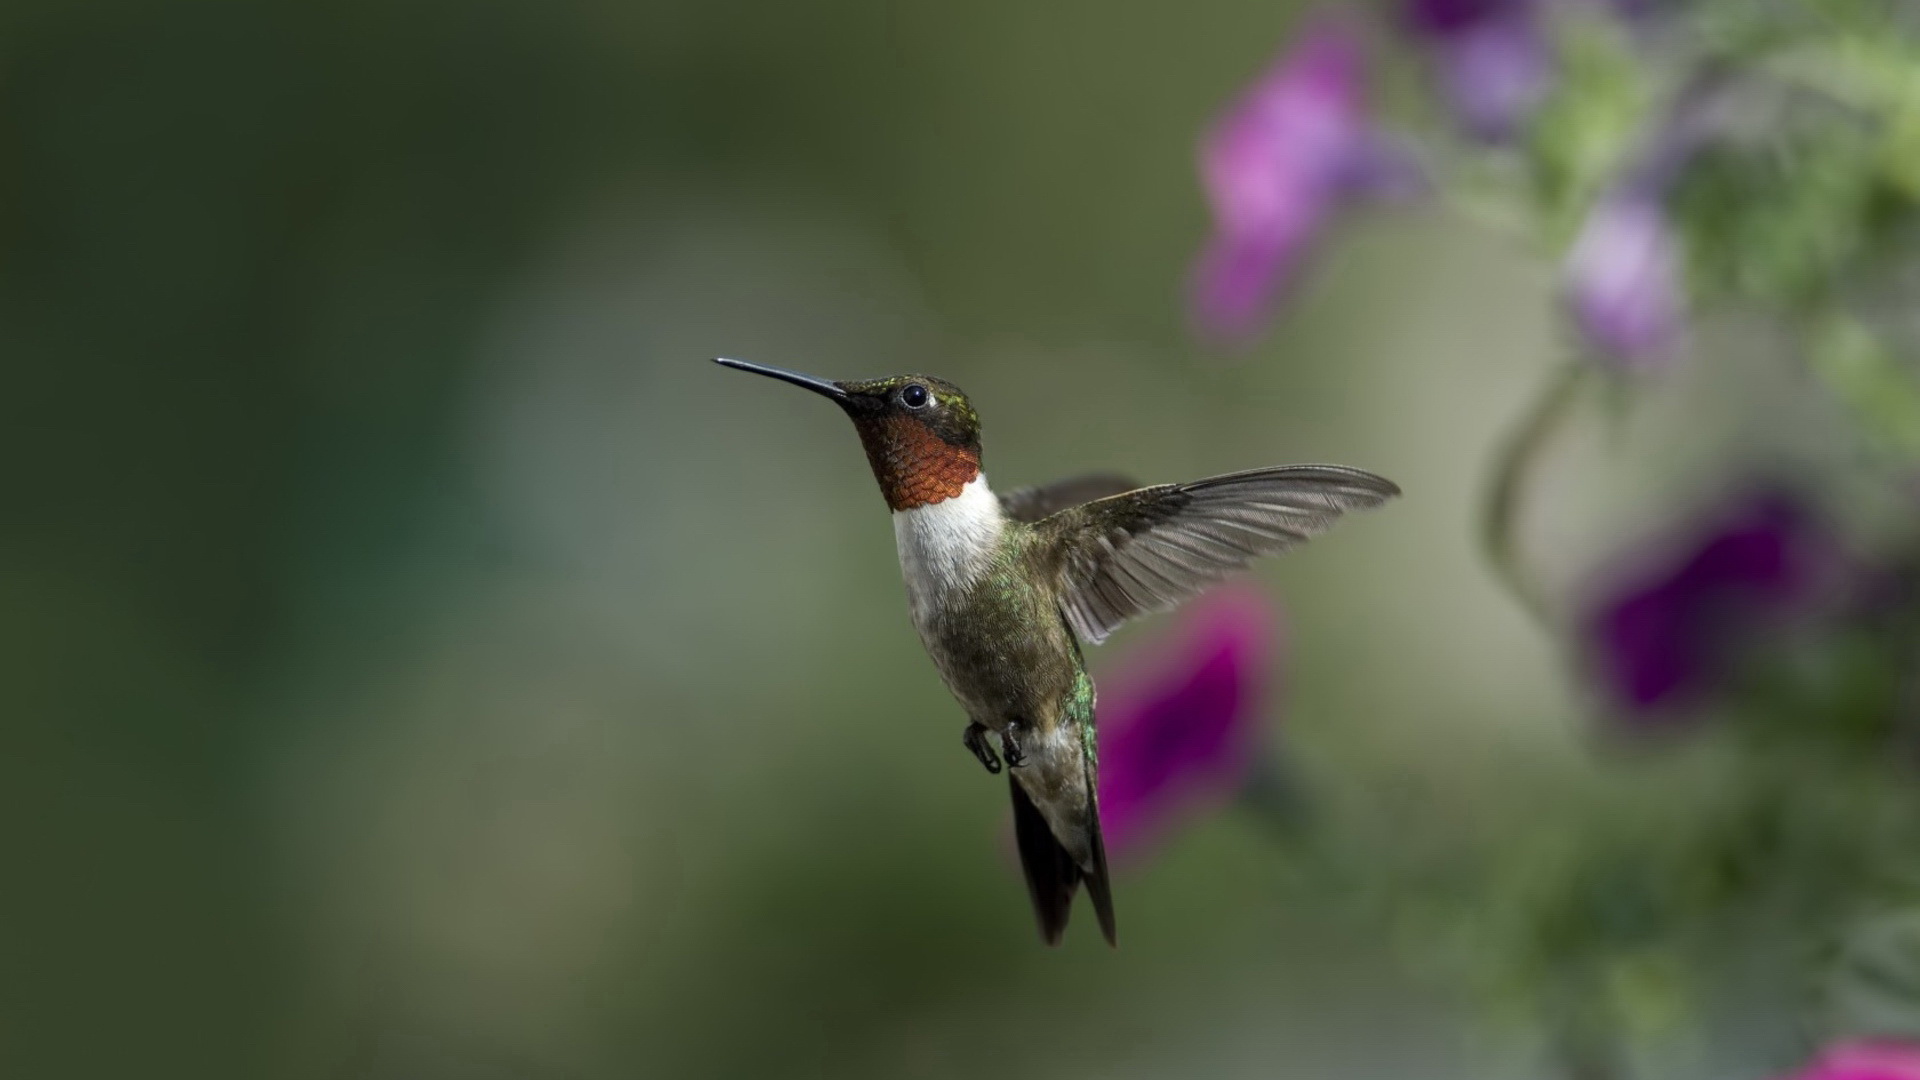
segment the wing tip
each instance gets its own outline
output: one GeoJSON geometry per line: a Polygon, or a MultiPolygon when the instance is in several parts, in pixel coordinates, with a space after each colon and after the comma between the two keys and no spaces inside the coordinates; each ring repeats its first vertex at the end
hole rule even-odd
{"type": "Polygon", "coordinates": [[[1330,464],[1311,464],[1313,465],[1288,466],[1276,471],[1298,470],[1330,474],[1355,485],[1372,495],[1378,496],[1380,501],[1400,496],[1403,492],[1398,484],[1376,473],[1358,467],[1330,464]]]}
{"type": "Polygon", "coordinates": [[[1376,473],[1355,468],[1348,471],[1349,478],[1369,494],[1376,497],[1373,506],[1403,494],[1402,490],[1398,484],[1376,473]]]}
{"type": "Polygon", "coordinates": [[[1367,505],[1374,505],[1404,494],[1398,484],[1378,474],[1357,467],[1328,463],[1307,463],[1257,468],[1210,476],[1181,486],[1189,490],[1268,479],[1286,479],[1299,480],[1311,477],[1318,480],[1339,482],[1353,487],[1377,500],[1367,505]]]}

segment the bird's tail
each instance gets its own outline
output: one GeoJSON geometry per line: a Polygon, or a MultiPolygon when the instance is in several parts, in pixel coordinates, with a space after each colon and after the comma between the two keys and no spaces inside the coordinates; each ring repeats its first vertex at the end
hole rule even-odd
{"type": "Polygon", "coordinates": [[[1062,844],[1046,817],[1016,777],[1010,779],[1016,840],[1026,881],[1042,937],[1051,946],[1061,941],[1079,885],[1084,881],[1105,938],[1110,945],[1117,945],[1116,927],[1104,844],[1099,823],[1094,765],[1090,754],[1083,772],[1086,784],[1084,826],[1087,858],[1084,865],[1062,844]]]}
{"type": "Polygon", "coordinates": [[[1088,777],[1089,827],[1091,834],[1092,869],[1084,874],[1087,890],[1104,937],[1110,947],[1117,947],[1117,932],[1105,849],[1094,785],[1095,775],[1090,767],[1088,777]]]}

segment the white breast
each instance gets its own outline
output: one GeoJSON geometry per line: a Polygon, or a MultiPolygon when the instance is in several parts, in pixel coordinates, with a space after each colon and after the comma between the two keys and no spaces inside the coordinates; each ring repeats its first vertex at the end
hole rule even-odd
{"type": "Polygon", "coordinates": [[[958,497],[892,514],[902,570],[916,622],[939,597],[950,590],[966,588],[987,571],[1006,520],[998,497],[991,491],[983,473],[965,485],[958,497]]]}

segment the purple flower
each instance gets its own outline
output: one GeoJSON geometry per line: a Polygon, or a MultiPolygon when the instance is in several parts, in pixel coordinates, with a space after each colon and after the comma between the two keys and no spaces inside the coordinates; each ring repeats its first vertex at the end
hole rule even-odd
{"type": "Polygon", "coordinates": [[[1703,697],[1726,677],[1734,649],[1746,636],[1809,612],[1833,592],[1841,562],[1837,543],[1798,503],[1775,494],[1747,501],[1707,524],[1685,543],[1657,554],[1633,573],[1624,576],[1586,621],[1597,674],[1610,695],[1630,711],[1649,714],[1703,697]]]}
{"type": "Polygon", "coordinates": [[[1194,603],[1183,620],[1177,642],[1160,650],[1166,658],[1146,673],[1130,673],[1102,692],[1099,703],[1099,799],[1106,842],[1116,860],[1137,852],[1181,818],[1229,799],[1250,777],[1259,748],[1276,631],[1268,602],[1253,588],[1220,588],[1194,603]]]}
{"type": "Polygon", "coordinates": [[[1596,202],[1569,252],[1563,268],[1565,296],[1579,329],[1605,358],[1626,367],[1647,367],[1669,361],[1676,352],[1685,322],[1684,249],[1665,211],[1666,195],[1701,148],[1717,136],[1740,99],[1739,88],[1714,70],[1696,77],[1648,133],[1612,188],[1596,202]]]}
{"type": "Polygon", "coordinates": [[[1203,186],[1214,217],[1214,235],[1194,267],[1193,317],[1205,333],[1225,340],[1244,340],[1259,328],[1332,217],[1356,194],[1400,194],[1417,187],[1417,175],[1408,157],[1368,122],[1365,98],[1366,61],[1359,37],[1346,23],[1323,18],[1315,22],[1216,122],[1202,141],[1199,157],[1203,186]]]}
{"type": "Polygon", "coordinates": [[[1920,1048],[1908,1043],[1892,1041],[1857,1041],[1838,1044],[1828,1049],[1811,1065],[1786,1080],[1920,1080],[1920,1048]]]}
{"type": "Polygon", "coordinates": [[[1461,123],[1476,137],[1492,141],[1510,139],[1544,99],[1553,79],[1552,56],[1537,20],[1538,0],[1405,0],[1405,18],[1412,30],[1430,46],[1442,88],[1461,123]]]}
{"type": "Polygon", "coordinates": [[[1564,268],[1566,296],[1575,320],[1585,337],[1607,357],[1629,367],[1653,366],[1671,358],[1684,325],[1681,248],[1656,194],[1622,193],[1604,198],[1590,214],[1568,254],[1564,268]]]}

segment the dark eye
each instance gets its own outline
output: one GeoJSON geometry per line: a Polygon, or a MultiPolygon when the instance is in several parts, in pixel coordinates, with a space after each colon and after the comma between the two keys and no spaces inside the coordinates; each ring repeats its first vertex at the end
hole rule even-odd
{"type": "Polygon", "coordinates": [[[926,387],[918,384],[910,384],[901,391],[900,398],[902,404],[911,409],[919,409],[925,407],[931,398],[926,387]]]}

